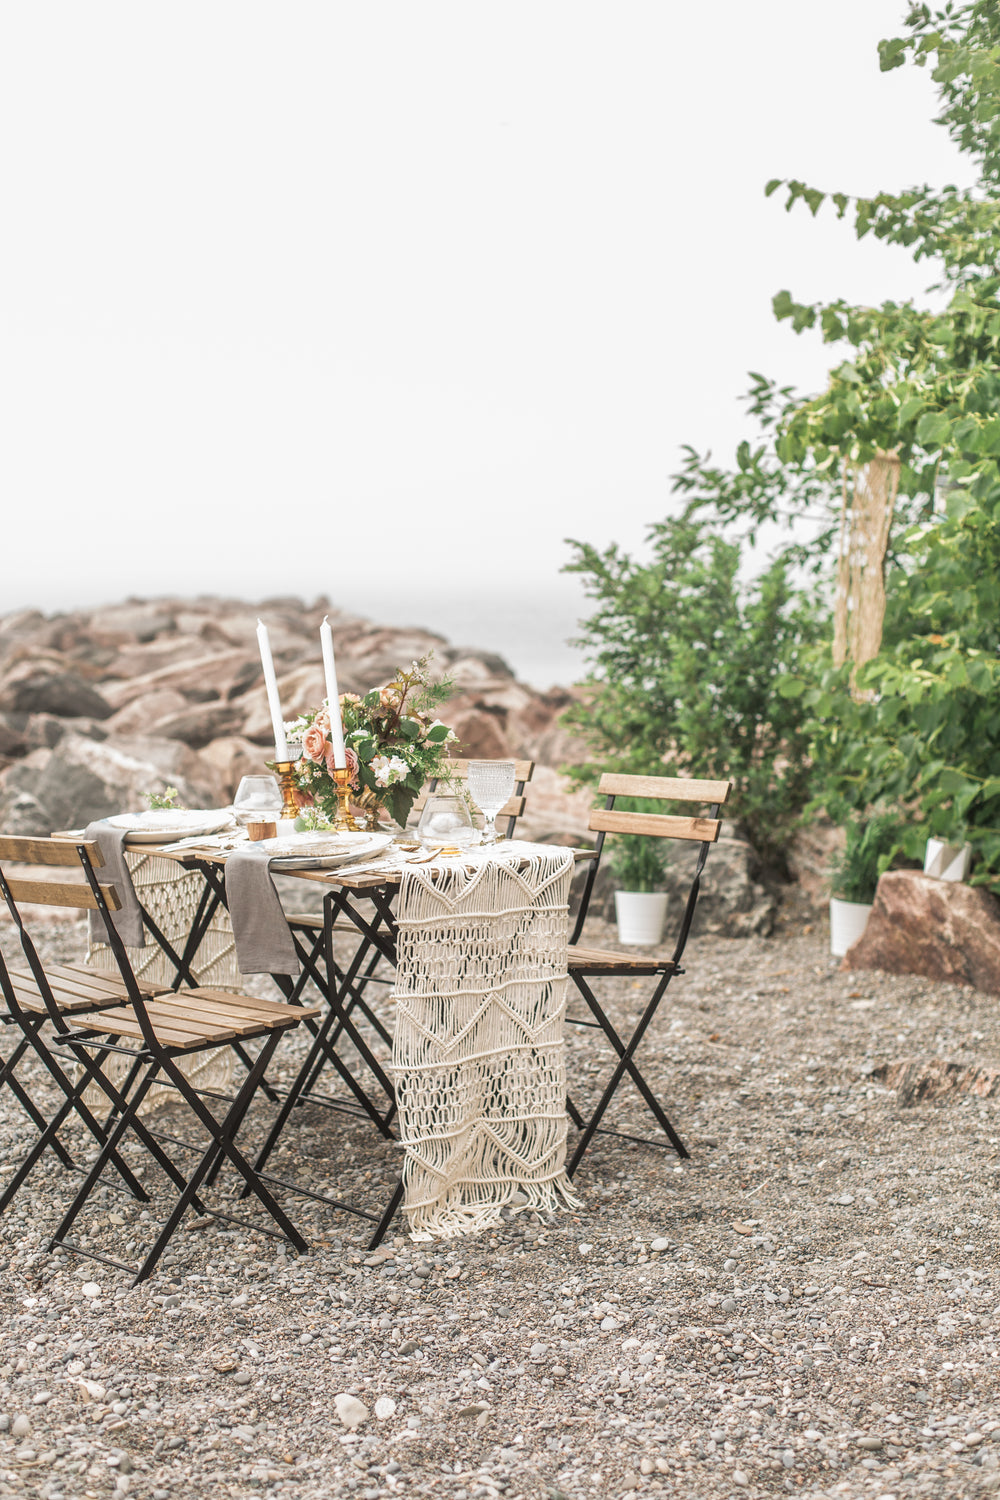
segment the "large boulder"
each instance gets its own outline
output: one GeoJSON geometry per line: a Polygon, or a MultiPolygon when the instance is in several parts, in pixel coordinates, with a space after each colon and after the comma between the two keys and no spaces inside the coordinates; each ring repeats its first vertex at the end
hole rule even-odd
{"type": "Polygon", "coordinates": [[[17,714],[49,714],[65,718],[79,718],[104,719],[109,717],[113,710],[106,698],[88,681],[76,671],[39,670],[10,678],[4,688],[1,702],[4,710],[17,714]]]}
{"type": "Polygon", "coordinates": [[[119,709],[139,698],[154,691],[173,690],[193,701],[208,701],[218,698],[229,699],[243,692],[261,673],[259,658],[252,658],[243,650],[236,647],[207,653],[204,642],[198,641],[199,654],[157,668],[140,676],[108,681],[102,685],[102,691],[113,709],[119,709]]]}
{"type": "Polygon", "coordinates": [[[72,732],[64,735],[53,749],[38,749],[0,773],[0,826],[6,834],[45,835],[59,829],[82,826],[93,820],[126,811],[142,811],[145,794],[164,791],[168,784],[178,789],[182,806],[211,806],[226,802],[218,776],[213,774],[212,766],[179,741],[140,736],[102,743],[72,732]]]}
{"type": "Polygon", "coordinates": [[[160,732],[159,727],[164,720],[186,711],[190,706],[188,699],[174,688],[155,688],[131,700],[118,710],[105,722],[108,733],[117,737],[139,734],[156,735],[160,732]]]}
{"type": "Polygon", "coordinates": [[[942,881],[913,870],[891,871],[881,876],[866,931],[844,956],[842,969],[874,970],[921,975],[933,980],[970,985],[988,993],[1000,993],[1000,902],[986,891],[955,882],[942,881]]]}

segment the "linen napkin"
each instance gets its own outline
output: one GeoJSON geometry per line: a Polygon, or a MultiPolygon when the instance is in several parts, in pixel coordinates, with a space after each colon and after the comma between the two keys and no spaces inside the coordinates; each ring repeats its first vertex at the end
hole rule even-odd
{"type": "Polygon", "coordinates": [[[242,973],[298,974],[300,968],[291,933],[270,872],[270,858],[264,851],[251,847],[235,849],[227,858],[224,872],[228,907],[236,944],[238,967],[242,973]]]}
{"type": "MultiPolygon", "coordinates": [[[[103,859],[103,867],[96,872],[102,884],[113,884],[121,903],[120,910],[109,913],[115,929],[126,947],[144,947],[146,941],[141,907],[138,901],[125,857],[124,844],[127,833],[104,820],[98,820],[88,825],[84,832],[84,839],[97,843],[103,859]]],[[[91,943],[105,943],[108,937],[100,911],[89,911],[89,934],[91,943]]]]}

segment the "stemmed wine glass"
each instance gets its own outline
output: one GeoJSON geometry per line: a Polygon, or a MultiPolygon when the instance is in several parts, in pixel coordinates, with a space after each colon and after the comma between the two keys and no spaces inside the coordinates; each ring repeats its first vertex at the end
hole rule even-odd
{"type": "Polygon", "coordinates": [[[468,788],[473,799],[486,817],[482,838],[483,843],[494,843],[497,838],[495,822],[497,815],[513,794],[515,785],[515,761],[470,761],[468,767],[468,788]]]}

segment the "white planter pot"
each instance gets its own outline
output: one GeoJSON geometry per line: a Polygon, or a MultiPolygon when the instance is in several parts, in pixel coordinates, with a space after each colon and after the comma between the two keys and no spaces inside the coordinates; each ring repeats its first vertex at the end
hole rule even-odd
{"type": "Polygon", "coordinates": [[[960,847],[950,845],[935,839],[928,839],[925,852],[924,873],[933,877],[952,882],[962,882],[966,880],[970,869],[972,851],[970,843],[960,847]]]}
{"type": "Polygon", "coordinates": [[[851,902],[831,897],[830,907],[831,954],[836,957],[843,957],[864,932],[872,909],[872,904],[851,902]]]}
{"type": "Polygon", "coordinates": [[[654,946],[662,940],[667,906],[667,895],[660,893],[617,891],[614,896],[619,940],[624,945],[654,946]]]}

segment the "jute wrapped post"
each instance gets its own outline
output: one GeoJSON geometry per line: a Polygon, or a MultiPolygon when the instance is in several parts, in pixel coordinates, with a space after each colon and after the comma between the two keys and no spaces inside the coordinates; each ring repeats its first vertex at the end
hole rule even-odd
{"type": "Polygon", "coordinates": [[[900,459],[893,453],[881,452],[866,465],[844,468],[840,538],[834,617],[833,661],[838,667],[848,660],[852,662],[852,685],[856,669],[879,654],[885,609],[884,564],[899,481],[900,459]],[[848,476],[853,478],[851,501],[848,506],[848,476]]]}
{"type": "Polygon", "coordinates": [[[404,871],[398,904],[397,1017],[392,1066],[404,1149],[404,1203],[413,1239],[448,1237],[490,1226],[520,1194],[537,1210],[577,1205],[564,1171],[567,1129],[563,1021],[566,1003],[568,896],[574,858],[569,851],[529,845],[511,845],[526,856],[521,863],[490,860],[471,872],[457,863],[435,873],[413,868],[404,871]]]}

